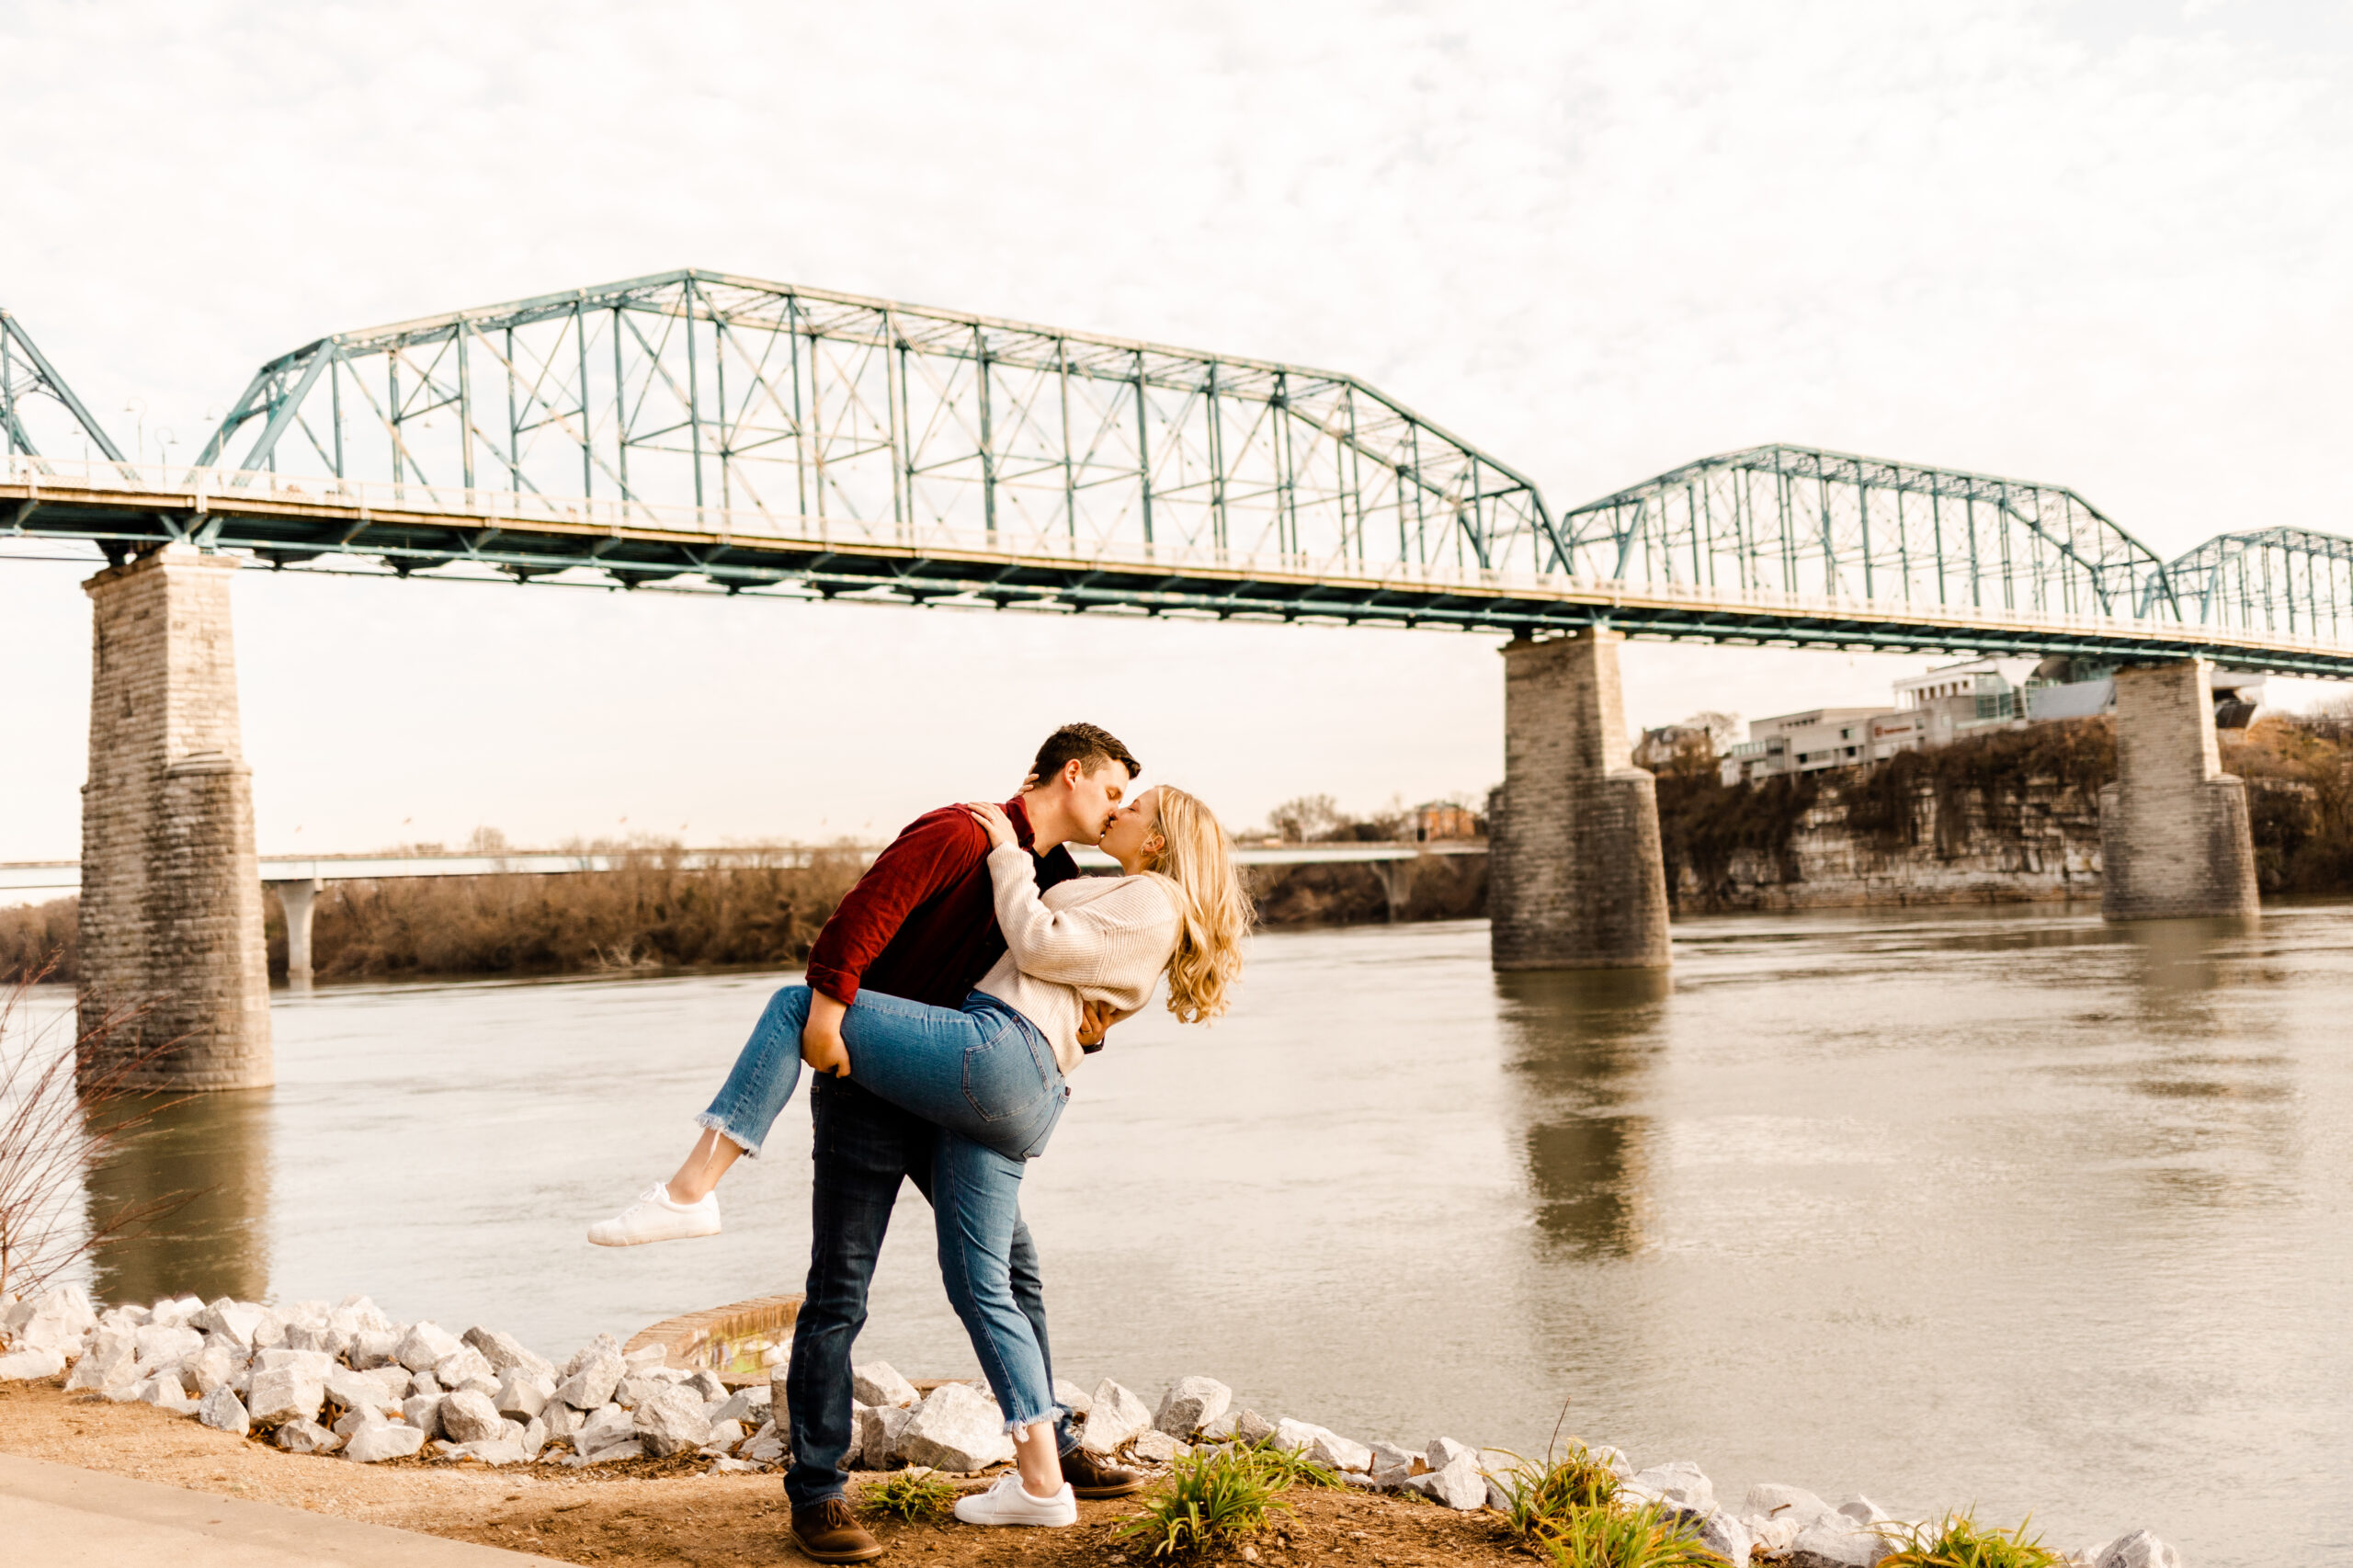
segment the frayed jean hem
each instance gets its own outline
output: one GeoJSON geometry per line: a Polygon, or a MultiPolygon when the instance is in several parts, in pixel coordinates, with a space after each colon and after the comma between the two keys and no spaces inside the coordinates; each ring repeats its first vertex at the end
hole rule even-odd
{"type": "Polygon", "coordinates": [[[1040,1424],[1058,1428],[1063,1419],[1073,1414],[1072,1407],[1058,1403],[1049,1407],[1049,1414],[1027,1419],[1008,1418],[1003,1424],[1003,1432],[1009,1437],[1016,1437],[1021,1429],[1040,1424]]]}
{"type": "Polygon", "coordinates": [[[745,1157],[756,1160],[760,1156],[760,1141],[747,1138],[734,1130],[721,1114],[707,1110],[693,1117],[694,1123],[699,1127],[716,1133],[736,1145],[745,1157]]]}

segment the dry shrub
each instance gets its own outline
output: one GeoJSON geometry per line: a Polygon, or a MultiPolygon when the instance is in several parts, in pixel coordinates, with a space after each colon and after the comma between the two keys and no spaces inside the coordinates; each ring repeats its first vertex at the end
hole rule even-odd
{"type": "Polygon", "coordinates": [[[51,982],[72,983],[78,976],[78,899],[71,895],[39,904],[0,908],[0,983],[44,971],[51,982]]]}
{"type": "MultiPolygon", "coordinates": [[[[717,865],[672,845],[581,849],[619,858],[611,869],[560,874],[507,873],[469,877],[426,877],[329,883],[316,902],[313,939],[314,971],[321,978],[569,972],[734,965],[790,967],[802,963],[822,926],[863,868],[855,848],[808,850],[771,847],[729,851],[717,865]]],[[[284,922],[273,901],[269,915],[271,971],[284,973],[284,922]]]]}
{"type": "MultiPolygon", "coordinates": [[[[1380,875],[1369,862],[1324,865],[1245,867],[1245,885],[1256,904],[1260,926],[1378,924],[1390,919],[1387,896],[1380,875]]],[[[1488,858],[1485,855],[1429,856],[1417,858],[1403,916],[1405,921],[1448,920],[1477,917],[1485,912],[1488,858]]]]}

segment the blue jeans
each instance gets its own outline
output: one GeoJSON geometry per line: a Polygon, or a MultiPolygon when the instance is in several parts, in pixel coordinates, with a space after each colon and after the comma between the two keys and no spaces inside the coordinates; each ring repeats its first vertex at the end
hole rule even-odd
{"type": "MultiPolygon", "coordinates": [[[[813,1160],[812,1258],[786,1378],[787,1424],[793,1457],[785,1485],[792,1507],[807,1507],[844,1493],[843,1458],[852,1442],[850,1349],[865,1321],[870,1278],[902,1178],[911,1179],[935,1205],[944,1280],[989,1374],[1002,1411],[1055,1412],[1058,1449],[1067,1454],[1079,1441],[1067,1411],[1051,1403],[1051,1357],[1038,1253],[1017,1208],[1020,1165],[937,1127],[879,1096],[857,1078],[817,1077],[813,1086],[813,1160]],[[951,1175],[945,1196],[935,1172],[951,1175]]],[[[755,1153],[799,1075],[799,1037],[810,994],[792,986],[773,997],[722,1094],[700,1120],[755,1153]]]]}

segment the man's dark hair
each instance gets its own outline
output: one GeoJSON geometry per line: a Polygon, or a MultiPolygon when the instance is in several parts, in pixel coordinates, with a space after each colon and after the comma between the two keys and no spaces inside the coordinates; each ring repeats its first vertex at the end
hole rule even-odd
{"type": "Polygon", "coordinates": [[[1091,773],[1107,762],[1123,766],[1131,780],[1141,773],[1141,766],[1121,742],[1103,729],[1088,723],[1072,723],[1056,730],[1040,747],[1031,770],[1032,778],[1041,785],[1059,774],[1067,762],[1080,760],[1085,772],[1091,773]]]}

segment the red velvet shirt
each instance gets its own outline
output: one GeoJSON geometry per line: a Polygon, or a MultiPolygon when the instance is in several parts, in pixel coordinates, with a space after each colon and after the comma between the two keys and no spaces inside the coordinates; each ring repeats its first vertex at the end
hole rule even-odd
{"type": "MultiPolygon", "coordinates": [[[[806,971],[811,987],[847,1005],[862,987],[936,1006],[960,1007],[972,988],[1006,949],[994,914],[994,887],[986,864],[989,835],[960,805],[929,811],[901,831],[838,905],[812,949],[806,971]]],[[[1037,879],[1040,891],[1080,873],[1068,851],[1059,846],[1038,859],[1037,879]]],[[[1021,846],[1030,846],[1034,833],[1018,796],[1004,803],[1021,846]]]]}

